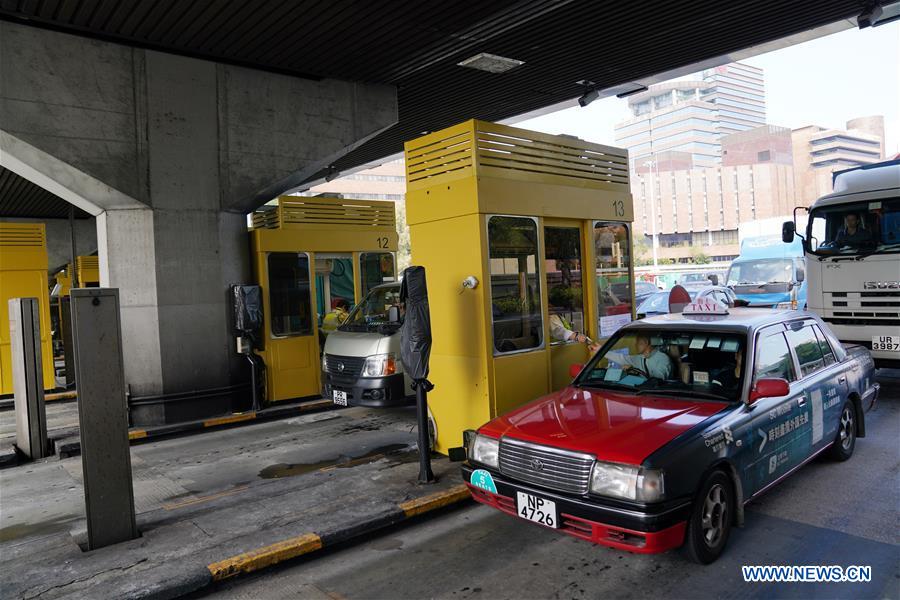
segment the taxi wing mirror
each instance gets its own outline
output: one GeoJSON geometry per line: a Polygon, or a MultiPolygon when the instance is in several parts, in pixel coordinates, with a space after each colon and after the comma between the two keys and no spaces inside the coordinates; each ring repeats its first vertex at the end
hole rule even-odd
{"type": "Polygon", "coordinates": [[[388,310],[388,323],[400,323],[400,311],[398,306],[391,306],[388,310]]]}
{"type": "Polygon", "coordinates": [[[574,379],[579,375],[582,370],[584,366],[583,364],[571,364],[569,368],[569,373],[570,377],[574,379]]]}
{"type": "Polygon", "coordinates": [[[790,392],[790,386],[787,380],[780,378],[763,378],[756,381],[750,392],[748,403],[752,405],[757,401],[763,398],[787,396],[790,392]]]}

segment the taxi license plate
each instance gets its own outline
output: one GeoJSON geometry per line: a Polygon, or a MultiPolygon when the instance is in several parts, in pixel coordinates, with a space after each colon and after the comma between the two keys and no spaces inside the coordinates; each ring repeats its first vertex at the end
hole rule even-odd
{"type": "Polygon", "coordinates": [[[335,405],[347,406],[347,393],[343,391],[335,390],[333,392],[333,401],[335,405]]]}
{"type": "Polygon", "coordinates": [[[551,528],[559,528],[557,509],[555,502],[529,494],[521,492],[517,492],[517,513],[521,518],[535,522],[551,528]]]}
{"type": "Polygon", "coordinates": [[[885,351],[900,352],[900,336],[873,336],[872,341],[872,351],[885,351]]]}

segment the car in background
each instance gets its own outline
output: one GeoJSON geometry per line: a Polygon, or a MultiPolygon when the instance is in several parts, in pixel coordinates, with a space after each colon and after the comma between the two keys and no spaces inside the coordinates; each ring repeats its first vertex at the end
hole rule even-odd
{"type": "MultiPolygon", "coordinates": [[[[863,346],[844,347],[816,314],[792,310],[727,309],[716,302],[688,304],[684,312],[633,322],[618,330],[579,372],[570,386],[499,416],[465,435],[468,460],[462,466],[462,476],[475,500],[515,517],[594,543],[636,553],[656,553],[682,546],[693,561],[709,564],[722,554],[733,526],[744,525],[743,506],[823,452],[840,462],[851,458],[857,438],[865,437],[864,411],[874,406],[879,390],[871,355],[863,346]]],[[[841,487],[838,475],[832,485],[841,487]]]]}
{"type": "Polygon", "coordinates": [[[642,302],[652,295],[660,291],[659,287],[654,284],[654,283],[646,281],[635,281],[635,305],[640,306],[642,302]]]}
{"type": "Polygon", "coordinates": [[[692,290],[700,290],[714,283],[707,272],[692,272],[690,273],[684,273],[677,277],[677,283],[689,291],[692,290]]]}
{"type": "MultiPolygon", "coordinates": [[[[671,290],[667,290],[654,293],[641,303],[636,311],[638,319],[665,314],[669,314],[669,297],[671,290]]],[[[708,286],[702,289],[686,289],[692,301],[709,297],[730,307],[735,307],[736,296],[733,290],[724,286],[708,286]]]]}

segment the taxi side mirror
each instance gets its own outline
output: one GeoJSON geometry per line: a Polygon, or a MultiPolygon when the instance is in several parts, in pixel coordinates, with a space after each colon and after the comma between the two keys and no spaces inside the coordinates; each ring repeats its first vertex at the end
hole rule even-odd
{"type": "Polygon", "coordinates": [[[787,380],[780,378],[763,378],[756,381],[750,391],[748,403],[752,405],[757,401],[763,398],[787,396],[790,392],[790,385],[787,380]]]}
{"type": "Polygon", "coordinates": [[[569,368],[569,374],[572,379],[576,378],[582,370],[584,366],[583,364],[572,364],[569,368]]]}

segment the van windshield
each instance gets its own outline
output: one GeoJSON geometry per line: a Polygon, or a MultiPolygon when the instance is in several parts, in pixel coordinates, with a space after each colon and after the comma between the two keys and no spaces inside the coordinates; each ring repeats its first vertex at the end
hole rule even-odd
{"type": "Polygon", "coordinates": [[[361,303],[356,306],[338,330],[352,332],[363,332],[382,331],[386,328],[398,328],[402,323],[404,310],[400,302],[400,285],[375,288],[371,290],[361,303]],[[400,321],[396,323],[390,323],[388,317],[389,308],[396,305],[400,310],[400,321]]]}
{"type": "Polygon", "coordinates": [[[793,259],[763,259],[732,263],[728,273],[727,282],[728,286],[780,284],[792,282],[794,277],[793,268],[793,259]]]}

